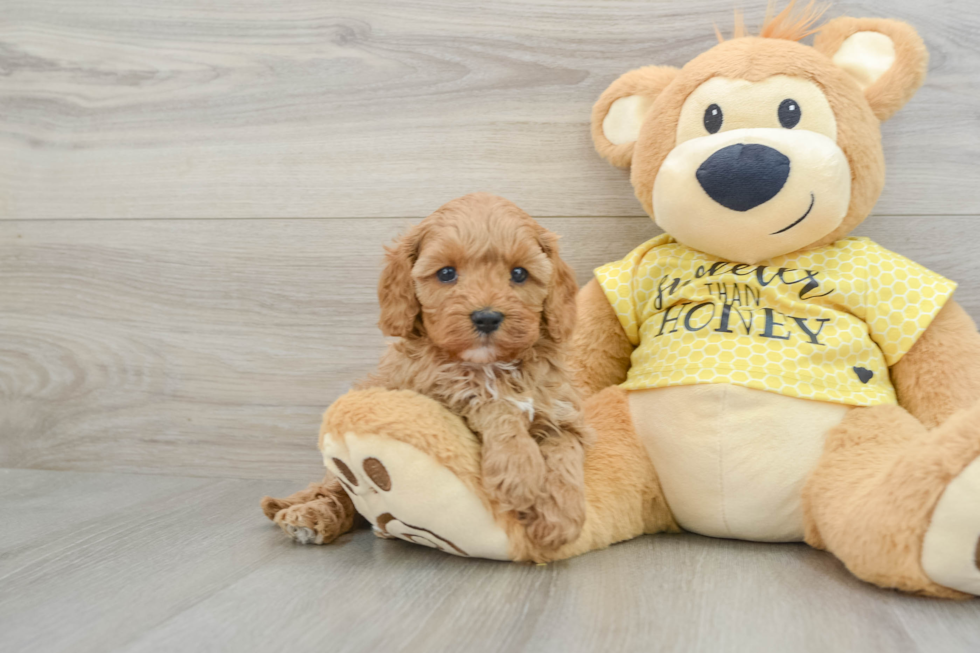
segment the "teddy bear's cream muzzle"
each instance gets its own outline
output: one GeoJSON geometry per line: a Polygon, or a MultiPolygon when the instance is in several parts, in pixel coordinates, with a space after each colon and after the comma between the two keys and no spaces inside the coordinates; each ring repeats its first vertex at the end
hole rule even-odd
{"type": "Polygon", "coordinates": [[[746,128],[726,131],[685,141],[672,150],[659,170],[653,189],[653,213],[657,224],[684,245],[727,260],[752,264],[794,251],[818,240],[835,229],[845,216],[850,202],[851,176],[847,158],[835,141],[826,136],[812,131],[765,128],[746,128]]]}

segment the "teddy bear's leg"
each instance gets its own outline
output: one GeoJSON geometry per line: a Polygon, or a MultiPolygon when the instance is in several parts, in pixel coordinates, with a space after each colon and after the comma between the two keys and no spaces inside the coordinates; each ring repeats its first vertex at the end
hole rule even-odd
{"type": "Polygon", "coordinates": [[[977,557],[980,532],[980,404],[956,414],[930,431],[904,409],[894,405],[854,409],[828,435],[822,458],[806,483],[803,499],[807,543],[833,552],[858,577],[884,587],[947,598],[965,598],[971,594],[980,594],[980,569],[977,557]]]}
{"type": "Polygon", "coordinates": [[[433,400],[412,392],[375,389],[352,392],[338,400],[326,413],[321,432],[321,448],[326,466],[333,472],[359,512],[367,518],[381,537],[396,537],[458,555],[499,559],[546,561],[570,557],[645,533],[677,529],[663,499],[653,466],[634,431],[625,392],[615,387],[594,396],[586,405],[586,416],[597,432],[597,442],[586,452],[585,475],[587,507],[586,519],[580,538],[556,551],[543,551],[529,541],[516,515],[500,510],[484,492],[480,469],[480,442],[458,417],[433,400]]]}
{"type": "Polygon", "coordinates": [[[525,558],[540,560],[555,560],[567,558],[634,538],[644,533],[675,532],[680,531],[667,505],[654,467],[646,450],[635,431],[626,392],[614,385],[587,399],[584,407],[586,420],[596,433],[596,442],[586,451],[585,464],[586,519],[580,537],[555,552],[528,551],[525,558]]]}

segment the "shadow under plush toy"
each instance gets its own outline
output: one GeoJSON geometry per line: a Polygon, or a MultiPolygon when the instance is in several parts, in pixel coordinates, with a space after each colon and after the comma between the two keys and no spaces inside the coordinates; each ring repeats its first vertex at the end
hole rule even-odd
{"type": "MultiPolygon", "coordinates": [[[[600,154],[617,166],[629,166],[637,198],[666,234],[642,245],[621,261],[602,267],[579,295],[579,319],[573,342],[577,379],[586,395],[585,416],[598,435],[585,460],[587,515],[581,536],[550,557],[566,558],[646,533],[685,530],[712,536],[764,541],[803,541],[833,553],[858,577],[884,587],[955,599],[980,592],[980,337],[972,320],[951,298],[955,284],[863,238],[847,236],[870,212],[883,187],[884,171],[879,125],[909,100],[924,78],[928,54],[913,28],[893,20],[838,18],[813,31],[813,12],[794,18],[788,9],[766,23],[759,38],[736,34],[680,68],[646,67],[624,74],[603,93],[592,113],[593,138],[600,154]],[[813,48],[797,42],[817,30],[813,48]]],[[[430,506],[413,516],[419,528],[437,524],[441,537],[486,542],[479,555],[502,559],[529,559],[527,538],[482,490],[472,434],[429,399],[404,393],[354,392],[342,397],[324,417],[324,455],[339,457],[374,494],[373,521],[391,505],[430,506]],[[363,464],[383,444],[389,487],[373,488],[363,464]]]]}

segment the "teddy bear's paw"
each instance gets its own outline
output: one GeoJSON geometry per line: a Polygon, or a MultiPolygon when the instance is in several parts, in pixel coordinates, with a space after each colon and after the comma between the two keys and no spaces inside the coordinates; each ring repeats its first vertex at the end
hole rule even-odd
{"type": "Polygon", "coordinates": [[[372,526],[372,531],[377,538],[384,539],[400,539],[394,535],[382,530],[375,526],[372,526]]]}
{"type": "Polygon", "coordinates": [[[930,524],[923,541],[921,564],[926,575],[937,584],[974,595],[980,595],[980,457],[971,463],[949,483],[935,507],[930,524]]]}
{"type": "Polygon", "coordinates": [[[401,539],[456,555],[506,560],[510,558],[508,537],[480,497],[455,474],[428,454],[407,443],[383,435],[346,433],[342,437],[326,433],[321,445],[325,465],[341,482],[359,513],[369,520],[380,537],[401,539]]]}

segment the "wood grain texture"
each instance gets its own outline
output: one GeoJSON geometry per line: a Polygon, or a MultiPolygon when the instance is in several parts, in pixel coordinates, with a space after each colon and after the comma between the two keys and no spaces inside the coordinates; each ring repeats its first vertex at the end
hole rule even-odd
{"type": "MultiPolygon", "coordinates": [[[[681,65],[714,43],[712,23],[729,28],[732,0],[650,1],[500,0],[478,3],[296,0],[285,5],[277,0],[176,0],[162,4],[145,0],[3,0],[0,39],[0,218],[412,217],[426,215],[444,199],[480,189],[505,195],[537,216],[640,216],[626,173],[604,164],[592,150],[587,123],[592,102],[614,78],[632,68],[653,63],[681,65]]],[[[884,128],[889,181],[878,211],[891,215],[980,214],[980,124],[976,72],[980,67],[980,3],[906,0],[840,0],[831,13],[903,18],[918,28],[932,52],[929,81],[917,97],[884,128]]],[[[744,3],[749,26],[760,23],[765,1],[744,3]]]]}
{"type": "MultiPolygon", "coordinates": [[[[78,474],[66,472],[47,472],[36,475],[5,469],[0,472],[0,493],[6,494],[3,511],[5,529],[32,534],[9,544],[6,536],[0,542],[0,650],[9,651],[111,651],[249,573],[278,552],[273,542],[261,539],[264,518],[256,507],[259,488],[244,481],[78,474]]],[[[272,491],[284,491],[285,483],[261,482],[272,491]]],[[[183,650],[204,650],[189,643],[183,650]]]]}
{"type": "MultiPolygon", "coordinates": [[[[343,220],[230,220],[0,221],[0,459],[0,466],[256,478],[316,478],[323,471],[315,445],[320,415],[327,405],[372,368],[385,345],[377,327],[376,286],[383,244],[410,223],[393,219],[343,220]]],[[[963,284],[956,296],[974,317],[980,317],[980,273],[973,262],[980,221],[971,217],[878,217],[871,219],[861,233],[963,284]]],[[[543,225],[562,235],[562,250],[584,284],[595,266],[617,259],[658,232],[648,218],[544,218],[543,225]]]]}
{"type": "MultiPolygon", "coordinates": [[[[0,466],[66,469],[173,472],[178,474],[286,478],[323,473],[315,444],[321,411],[374,366],[385,344],[377,328],[376,287],[384,244],[409,222],[400,220],[179,220],[175,221],[106,221],[0,222],[0,403],[0,466]]],[[[584,281],[590,268],[618,257],[655,232],[650,220],[626,219],[612,236],[603,221],[557,219],[546,224],[566,236],[566,249],[584,281]]]]}
{"type": "Polygon", "coordinates": [[[258,513],[257,499],[264,491],[284,491],[286,483],[10,470],[0,472],[2,522],[24,536],[12,543],[0,534],[0,649],[7,651],[94,653],[178,651],[329,651],[340,653],[386,651],[537,651],[543,652],[622,651],[756,652],[760,651],[973,653],[980,647],[980,603],[931,600],[881,590],[854,579],[832,556],[801,545],[772,545],[680,535],[650,536],[545,567],[458,558],[398,541],[379,540],[366,530],[347,535],[328,547],[294,545],[258,513]]]}

